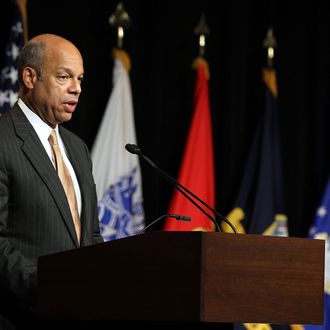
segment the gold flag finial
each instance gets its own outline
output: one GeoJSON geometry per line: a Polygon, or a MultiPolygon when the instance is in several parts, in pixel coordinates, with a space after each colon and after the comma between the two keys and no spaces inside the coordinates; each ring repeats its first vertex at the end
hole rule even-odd
{"type": "Polygon", "coordinates": [[[124,30],[124,28],[128,28],[130,26],[131,20],[129,16],[124,7],[123,1],[122,1],[120,2],[119,2],[114,13],[109,17],[109,21],[110,25],[117,28],[117,46],[118,48],[122,48],[123,46],[124,30]]]}
{"type": "Polygon", "coordinates": [[[277,42],[274,35],[272,27],[269,27],[266,37],[263,42],[263,47],[267,49],[267,64],[268,68],[272,68],[273,66],[273,62],[275,54],[275,49],[277,46],[277,42]]]}
{"type": "Polygon", "coordinates": [[[206,41],[206,36],[209,35],[210,31],[210,30],[206,22],[206,19],[204,13],[202,13],[199,23],[197,25],[194,30],[195,34],[198,35],[199,39],[199,56],[202,57],[203,57],[205,53],[206,41]]]}

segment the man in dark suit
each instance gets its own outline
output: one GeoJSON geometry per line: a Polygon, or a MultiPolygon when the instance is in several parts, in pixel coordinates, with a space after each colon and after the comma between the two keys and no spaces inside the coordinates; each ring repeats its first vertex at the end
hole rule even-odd
{"type": "Polygon", "coordinates": [[[37,269],[37,261],[40,256],[103,242],[99,229],[95,186],[92,174],[92,164],[88,149],[82,140],[59,124],[70,120],[76,108],[79,99],[84,71],[82,57],[78,49],[69,41],[56,35],[44,34],[35,37],[28,42],[20,53],[18,63],[20,88],[19,99],[13,109],[0,117],[0,329],[14,329],[16,320],[32,319],[36,301],[37,269]],[[51,147],[48,138],[52,130],[56,131],[64,160],[72,179],[80,221],[80,232],[76,232],[67,198],[53,162],[51,147]]]}

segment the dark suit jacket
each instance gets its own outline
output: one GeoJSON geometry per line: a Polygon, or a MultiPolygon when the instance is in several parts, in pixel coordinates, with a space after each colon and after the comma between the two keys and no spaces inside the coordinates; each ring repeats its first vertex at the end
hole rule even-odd
{"type": "MultiPolygon", "coordinates": [[[[17,104],[12,110],[0,117],[0,315],[13,312],[16,307],[25,309],[31,307],[35,301],[37,260],[39,256],[53,253],[78,247],[74,226],[66,196],[56,172],[42,144],[33,128],[17,104]]],[[[79,183],[82,197],[81,226],[81,246],[85,246],[103,242],[99,229],[96,192],[92,172],[92,164],[88,149],[84,142],[78,137],[63,127],[59,127],[61,136],[79,183]]]]}

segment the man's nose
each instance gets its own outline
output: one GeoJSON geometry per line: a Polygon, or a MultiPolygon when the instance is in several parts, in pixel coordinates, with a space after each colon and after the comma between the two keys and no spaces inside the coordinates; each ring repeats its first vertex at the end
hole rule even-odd
{"type": "Polygon", "coordinates": [[[81,92],[81,81],[78,79],[72,79],[71,83],[69,87],[69,92],[71,93],[80,94],[81,92]]]}

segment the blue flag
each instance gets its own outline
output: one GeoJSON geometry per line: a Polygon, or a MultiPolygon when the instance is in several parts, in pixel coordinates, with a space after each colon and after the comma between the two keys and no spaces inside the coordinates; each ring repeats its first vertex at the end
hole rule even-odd
{"type": "Polygon", "coordinates": [[[320,205],[317,210],[315,217],[314,222],[310,230],[308,237],[318,239],[323,239],[326,241],[325,246],[325,270],[324,303],[324,321],[323,325],[304,325],[305,330],[330,330],[330,177],[329,177],[323,198],[320,205]]]}
{"type": "MultiPolygon", "coordinates": [[[[275,70],[271,69],[264,69],[263,76],[265,92],[265,105],[264,112],[257,127],[254,138],[246,165],[242,181],[235,204],[235,207],[227,217],[233,224],[239,233],[259,234],[288,237],[287,218],[285,214],[283,188],[282,165],[278,119],[277,95],[276,74],[275,70]]],[[[246,323],[242,324],[234,324],[234,330],[285,330],[290,329],[290,325],[260,324],[262,323],[246,323]]],[[[221,225],[227,232],[231,232],[227,225],[221,225]]]]}
{"type": "MultiPolygon", "coordinates": [[[[277,96],[276,73],[274,69],[264,69],[263,76],[265,85],[265,110],[257,128],[241,184],[233,211],[228,215],[228,219],[233,223],[239,233],[246,233],[279,236],[288,236],[287,223],[287,219],[284,208],[282,165],[278,119],[277,96]]],[[[225,224],[224,225],[225,230],[228,231],[225,224]]]]}
{"type": "Polygon", "coordinates": [[[23,30],[22,15],[19,7],[16,3],[16,10],[12,22],[9,35],[8,36],[8,41],[5,50],[5,54],[4,65],[1,69],[0,76],[0,115],[11,109],[11,108],[18,99],[18,80],[17,59],[20,50],[24,44],[24,35],[23,30]]]}

